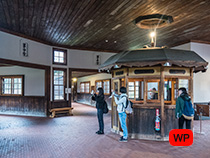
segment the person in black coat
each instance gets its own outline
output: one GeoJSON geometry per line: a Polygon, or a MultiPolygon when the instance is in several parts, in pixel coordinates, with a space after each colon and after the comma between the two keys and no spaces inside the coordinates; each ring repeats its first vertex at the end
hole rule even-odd
{"type": "Polygon", "coordinates": [[[96,94],[95,93],[92,97],[92,99],[96,101],[97,115],[98,120],[99,124],[99,130],[95,133],[98,134],[104,134],[104,128],[103,113],[104,97],[104,92],[102,88],[98,88],[98,95],[96,94]]]}

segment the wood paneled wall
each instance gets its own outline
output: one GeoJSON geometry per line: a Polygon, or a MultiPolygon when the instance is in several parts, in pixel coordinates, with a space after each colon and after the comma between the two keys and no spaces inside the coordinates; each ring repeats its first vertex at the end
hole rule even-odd
{"type": "MultiPolygon", "coordinates": [[[[146,135],[148,138],[149,136],[153,137],[157,135],[161,135],[161,132],[156,132],[154,128],[155,127],[156,109],[157,108],[139,108],[141,107],[135,108],[134,106],[134,110],[133,114],[129,115],[128,114],[127,120],[128,132],[129,134],[146,135]]],[[[175,120],[175,109],[167,108],[164,109],[166,119],[165,117],[164,133],[164,137],[168,137],[170,130],[174,129],[178,129],[178,122],[176,118],[175,120]]],[[[160,106],[159,109],[160,111],[160,106]]],[[[138,137],[137,135],[136,137],[138,137]]],[[[160,114],[161,116],[161,113],[160,114]]]]}
{"type": "Polygon", "coordinates": [[[32,115],[36,116],[37,115],[46,116],[47,104],[47,100],[45,97],[37,96],[0,96],[0,113],[4,114],[18,114],[32,115]]]}
{"type": "MultiPolygon", "coordinates": [[[[77,101],[80,103],[82,103],[90,105],[95,106],[95,102],[93,101],[91,101],[91,94],[79,93],[77,93],[77,101]]],[[[111,95],[105,95],[105,99],[108,105],[108,108],[111,109],[111,99],[108,97],[111,95]]]]}

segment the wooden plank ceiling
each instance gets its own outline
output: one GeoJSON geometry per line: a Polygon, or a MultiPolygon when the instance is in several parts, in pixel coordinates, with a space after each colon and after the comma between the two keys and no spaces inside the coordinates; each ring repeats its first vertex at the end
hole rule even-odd
{"type": "Polygon", "coordinates": [[[151,14],[164,14],[173,16],[174,22],[168,26],[157,30],[157,46],[171,46],[192,40],[196,40],[210,42],[210,1],[208,0],[0,0],[0,30],[12,33],[52,45],[79,49],[106,51],[118,52],[119,51],[140,48],[150,43],[149,34],[150,30],[141,29],[134,25],[133,20],[139,16],[151,14]]]}

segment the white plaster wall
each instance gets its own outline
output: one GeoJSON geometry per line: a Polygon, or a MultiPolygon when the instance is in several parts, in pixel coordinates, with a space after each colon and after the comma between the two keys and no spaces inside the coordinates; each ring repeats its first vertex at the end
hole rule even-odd
{"type": "Polygon", "coordinates": [[[104,73],[100,73],[98,74],[92,75],[84,77],[78,78],[77,85],[77,92],[80,92],[80,83],[82,82],[91,81],[91,86],[95,86],[95,81],[98,80],[111,79],[111,74],[104,73]]]}
{"type": "MultiPolygon", "coordinates": [[[[63,68],[67,69],[67,79],[68,81],[69,73],[68,68],[75,68],[94,69],[98,69],[99,65],[96,65],[95,58],[95,56],[99,54],[100,56],[100,62],[102,63],[115,53],[98,52],[92,51],[85,51],[81,50],[67,49],[67,65],[56,65],[52,64],[52,52],[53,48],[58,48],[65,49],[65,48],[49,46],[41,43],[30,40],[17,36],[13,35],[0,31],[0,58],[19,61],[24,62],[51,66],[51,101],[52,99],[52,85],[53,67],[58,68],[63,68]],[[24,42],[28,43],[28,57],[24,57],[21,53],[21,43],[24,42]]],[[[69,82],[67,82],[67,88],[69,88],[69,82]]],[[[69,99],[67,94],[67,100],[69,99]]]]}
{"type": "Polygon", "coordinates": [[[183,44],[175,47],[172,47],[172,49],[178,49],[187,50],[191,50],[191,43],[185,43],[187,44],[183,44]]]}
{"type": "Polygon", "coordinates": [[[52,56],[51,49],[51,47],[47,45],[43,44],[30,40],[26,39],[13,35],[6,33],[0,31],[0,58],[14,60],[31,63],[46,65],[50,65],[52,56]],[[21,53],[21,49],[20,48],[21,42],[25,42],[28,43],[28,57],[24,57],[21,53]]]}
{"type": "MultiPolygon", "coordinates": [[[[208,68],[207,71],[205,73],[199,72],[198,73],[194,73],[194,79],[193,83],[194,89],[193,88],[194,98],[194,102],[209,102],[210,100],[210,71],[208,68]]],[[[194,51],[199,55],[205,60],[210,63],[210,46],[209,44],[205,44],[199,43],[191,42],[186,44],[185,44],[175,47],[172,48],[175,49],[179,49],[190,50],[194,51]]]]}
{"type": "MultiPolygon", "coordinates": [[[[194,102],[210,102],[210,69],[208,68],[206,72],[205,73],[199,72],[195,74],[194,75],[194,102]]],[[[196,52],[198,54],[205,60],[210,63],[210,46],[209,44],[205,44],[197,43],[192,42],[191,45],[191,50],[196,52]]],[[[207,66],[209,67],[209,65],[207,66]]]]}
{"type": "MultiPolygon", "coordinates": [[[[46,45],[41,43],[30,40],[17,36],[13,35],[0,31],[0,58],[14,60],[25,62],[38,64],[52,66],[52,50],[53,46],[46,45]],[[28,43],[28,57],[24,57],[21,53],[21,42],[25,42],[28,43]]],[[[96,54],[100,54],[101,58],[101,63],[103,63],[106,59],[115,54],[115,53],[98,52],[92,51],[85,51],[81,50],[67,49],[68,55],[67,53],[68,59],[67,66],[62,66],[54,65],[57,67],[62,67],[79,68],[94,69],[98,69],[98,65],[95,64],[95,59],[94,59],[96,54]]],[[[66,48],[62,48],[60,49],[64,49],[66,48]]],[[[57,48],[59,47],[54,47],[57,48]]]]}
{"type": "Polygon", "coordinates": [[[0,75],[24,75],[24,96],[44,96],[45,94],[45,72],[44,70],[29,68],[22,67],[16,66],[11,66],[7,67],[0,67],[0,75]]]}
{"type": "Polygon", "coordinates": [[[71,68],[79,68],[94,69],[98,69],[99,65],[96,65],[96,55],[100,55],[101,63],[101,64],[107,60],[110,57],[116,53],[95,52],[91,51],[85,51],[69,49],[68,52],[69,52],[68,57],[68,61],[70,69],[71,68]]]}

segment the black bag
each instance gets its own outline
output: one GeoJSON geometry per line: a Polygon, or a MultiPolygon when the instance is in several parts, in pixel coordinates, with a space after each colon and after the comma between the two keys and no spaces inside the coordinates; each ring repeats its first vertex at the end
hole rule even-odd
{"type": "Polygon", "coordinates": [[[108,108],[107,102],[105,101],[104,101],[103,108],[103,113],[106,113],[104,114],[108,113],[109,109],[108,108]]]}
{"type": "MultiPolygon", "coordinates": [[[[133,112],[133,102],[131,102],[126,96],[126,105],[125,107],[123,103],[123,105],[124,111],[128,114],[134,113],[133,112]]],[[[123,112],[123,109],[122,110],[123,112]]]]}
{"type": "Polygon", "coordinates": [[[91,98],[94,102],[95,100],[95,96],[92,96],[91,98]]]}

